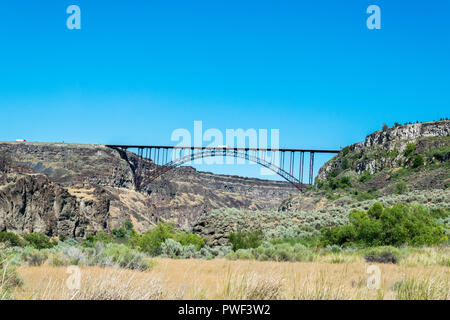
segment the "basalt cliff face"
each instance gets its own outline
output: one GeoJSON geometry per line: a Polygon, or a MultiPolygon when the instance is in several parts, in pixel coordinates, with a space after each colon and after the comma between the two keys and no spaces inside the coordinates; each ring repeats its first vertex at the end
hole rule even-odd
{"type": "Polygon", "coordinates": [[[152,161],[139,159],[134,153],[116,150],[100,145],[91,145],[56,143],[0,142],[0,155],[8,158],[9,167],[0,168],[0,231],[31,232],[38,231],[46,234],[80,238],[89,233],[108,230],[119,227],[123,221],[132,221],[136,229],[141,232],[148,230],[159,220],[174,221],[181,226],[191,226],[202,216],[206,215],[214,208],[227,207],[251,209],[276,208],[282,200],[298,192],[288,183],[200,172],[190,167],[175,168],[156,180],[146,182],[137,189],[137,171],[144,167],[143,176],[156,166],[152,161]]]}
{"type": "Polygon", "coordinates": [[[420,200],[422,204],[443,192],[444,203],[448,202],[448,193],[450,189],[450,120],[442,120],[433,122],[399,125],[369,134],[363,142],[356,143],[342,149],[341,152],[328,161],[319,171],[314,189],[304,192],[284,201],[279,210],[297,211],[306,210],[323,210],[341,206],[341,199],[352,199],[359,201],[379,199],[383,197],[406,197],[409,193],[414,201],[418,201],[416,194],[423,195],[424,200],[420,200]]]}
{"type": "MultiPolygon", "coordinates": [[[[450,120],[444,120],[425,123],[421,123],[402,125],[375,132],[367,136],[364,142],[356,143],[345,148],[337,155],[321,168],[318,174],[318,179],[325,180],[332,171],[342,169],[342,163],[346,162],[358,175],[367,170],[371,174],[377,173],[383,170],[400,167],[404,165],[406,160],[405,151],[409,144],[414,144],[414,150],[410,153],[420,154],[436,148],[448,146],[449,142],[448,138],[450,134],[450,120]]],[[[449,159],[440,159],[445,162],[449,159]]]]}
{"type": "Polygon", "coordinates": [[[39,174],[2,174],[0,178],[0,229],[20,233],[41,232],[48,235],[56,235],[68,237],[81,238],[87,233],[92,233],[107,228],[108,221],[109,199],[101,189],[94,190],[95,201],[79,201],[64,188],[48,179],[47,175],[39,174]]]}

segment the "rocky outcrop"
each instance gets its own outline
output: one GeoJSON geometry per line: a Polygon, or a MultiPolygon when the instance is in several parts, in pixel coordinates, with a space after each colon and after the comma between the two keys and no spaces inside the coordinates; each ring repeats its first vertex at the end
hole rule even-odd
{"type": "Polygon", "coordinates": [[[384,150],[390,151],[394,150],[397,141],[414,141],[418,138],[429,137],[444,137],[450,135],[450,121],[437,121],[434,122],[410,124],[393,127],[386,130],[377,131],[367,136],[364,142],[355,144],[353,149],[371,148],[379,146],[383,146],[384,150]]]}
{"type": "Polygon", "coordinates": [[[130,155],[131,160],[125,161],[120,153],[114,150],[101,145],[92,145],[57,143],[23,143],[5,142],[0,144],[0,153],[5,153],[11,157],[16,163],[30,167],[34,172],[45,174],[53,181],[67,187],[84,185],[101,186],[121,187],[131,189],[135,189],[135,178],[131,167],[133,159],[130,155]]]}
{"type": "Polygon", "coordinates": [[[42,232],[50,236],[55,235],[78,238],[82,238],[85,234],[107,229],[107,225],[109,206],[109,199],[99,194],[96,201],[79,201],[64,188],[51,181],[44,174],[0,174],[0,231],[12,231],[18,233],[42,232]]]}
{"type": "Polygon", "coordinates": [[[352,160],[350,164],[357,174],[367,171],[372,174],[379,172],[387,168],[397,168],[404,164],[405,155],[404,154],[405,150],[410,143],[415,143],[416,151],[425,151],[430,149],[448,145],[448,138],[450,134],[450,121],[447,120],[433,122],[412,124],[394,127],[384,130],[377,131],[367,136],[364,142],[356,143],[345,148],[337,155],[325,164],[319,171],[317,179],[325,180],[330,173],[343,167],[343,161],[352,160]],[[443,138],[441,139],[428,139],[430,138],[443,138]]]}

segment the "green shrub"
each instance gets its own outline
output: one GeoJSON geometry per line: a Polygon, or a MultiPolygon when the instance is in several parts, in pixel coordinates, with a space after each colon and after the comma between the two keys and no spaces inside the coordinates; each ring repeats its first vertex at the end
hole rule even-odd
{"type": "Polygon", "coordinates": [[[415,150],[415,143],[409,143],[406,147],[404,151],[404,156],[406,157],[410,157],[408,156],[412,155],[415,150]]]}
{"type": "Polygon", "coordinates": [[[351,181],[350,177],[345,176],[340,179],[341,186],[345,188],[346,187],[351,186],[351,181]]]}
{"type": "Polygon", "coordinates": [[[93,247],[98,243],[105,243],[103,244],[111,243],[114,241],[113,238],[106,233],[104,232],[98,232],[97,234],[93,235],[91,234],[87,235],[85,239],[83,240],[82,245],[86,247],[93,247]]]}
{"type": "Polygon", "coordinates": [[[127,221],[125,222],[124,222],[122,226],[125,230],[129,231],[133,230],[134,227],[132,222],[131,221],[127,221]]]}
{"type": "Polygon", "coordinates": [[[253,231],[249,231],[245,232],[243,231],[231,232],[228,237],[229,242],[232,246],[232,250],[235,251],[242,249],[256,248],[256,247],[260,246],[264,236],[261,230],[257,230],[253,231]]]}
{"type": "Polygon", "coordinates": [[[340,171],[336,169],[334,169],[328,173],[327,178],[328,179],[337,177],[339,175],[340,171]]]}
{"type": "Polygon", "coordinates": [[[342,246],[346,245],[351,244],[355,241],[356,237],[356,232],[354,226],[350,225],[346,225],[344,226],[340,226],[328,229],[324,229],[321,233],[322,238],[320,243],[324,246],[331,245],[337,245],[342,246]]]}
{"type": "Polygon", "coordinates": [[[201,257],[201,256],[197,249],[195,245],[191,244],[187,245],[183,245],[173,239],[169,238],[161,246],[161,256],[167,257],[175,259],[179,258],[186,259],[192,258],[201,257]]]}
{"type": "Polygon", "coordinates": [[[122,268],[128,268],[128,269],[145,271],[151,267],[151,265],[148,259],[146,259],[145,255],[122,244],[107,244],[105,248],[102,250],[101,255],[106,258],[110,258],[113,262],[122,268]]]}
{"type": "Polygon", "coordinates": [[[376,192],[360,192],[356,191],[355,194],[356,199],[359,201],[364,201],[369,200],[376,199],[378,195],[376,192]]]}
{"type": "Polygon", "coordinates": [[[422,156],[421,155],[417,155],[416,157],[415,155],[412,165],[413,168],[417,168],[424,165],[424,160],[422,156]]]}
{"type": "Polygon", "coordinates": [[[318,178],[317,177],[315,183],[317,188],[320,189],[322,188],[326,185],[324,181],[318,178]]]}
{"type": "Polygon", "coordinates": [[[398,180],[411,174],[412,170],[402,167],[404,168],[401,168],[392,173],[391,178],[394,180],[398,180]]]}
{"type": "MultiPolygon", "coordinates": [[[[304,231],[306,232],[302,235],[295,237],[275,238],[271,239],[270,243],[274,245],[285,243],[287,243],[293,246],[294,245],[298,244],[309,248],[314,248],[320,245],[320,241],[319,232],[318,234],[317,230],[315,234],[310,234],[309,231],[304,231]]],[[[305,229],[307,228],[303,228],[301,229],[305,229]]]]}
{"type": "Polygon", "coordinates": [[[122,239],[126,237],[127,235],[127,230],[124,228],[117,228],[119,229],[115,229],[111,230],[112,235],[116,238],[122,239]]]}
{"type": "Polygon", "coordinates": [[[36,233],[32,233],[24,235],[24,239],[28,244],[29,245],[37,249],[46,249],[54,247],[57,243],[56,241],[50,240],[47,236],[42,233],[38,232],[34,232],[36,233]]]}
{"type": "Polygon", "coordinates": [[[338,253],[342,252],[342,247],[341,247],[337,245],[329,245],[325,248],[329,251],[333,253],[338,253]]]}
{"type": "Polygon", "coordinates": [[[368,170],[364,170],[366,171],[363,171],[359,178],[359,181],[363,183],[368,181],[372,179],[373,177],[373,176],[368,170]]]}
{"type": "Polygon", "coordinates": [[[394,148],[394,150],[387,152],[386,156],[392,159],[394,159],[398,156],[399,152],[398,152],[397,148],[394,148]]]}
{"type": "Polygon", "coordinates": [[[165,240],[167,241],[162,243],[161,248],[161,254],[164,256],[172,258],[178,258],[182,256],[183,250],[183,246],[178,242],[170,238],[165,240]]]}
{"type": "Polygon", "coordinates": [[[293,247],[285,243],[283,244],[277,245],[275,248],[275,253],[276,261],[292,261],[295,259],[294,256],[294,252],[293,247]]]}
{"type": "Polygon", "coordinates": [[[169,223],[159,222],[156,227],[151,230],[152,231],[147,232],[140,237],[139,244],[139,248],[143,251],[153,255],[158,255],[161,251],[161,245],[168,239],[172,239],[176,237],[175,230],[175,224],[169,223]]]}
{"type": "Polygon", "coordinates": [[[122,223],[122,227],[115,229],[111,230],[112,235],[117,239],[122,240],[126,238],[128,238],[134,235],[137,232],[133,229],[133,225],[132,222],[128,221],[122,223]]]}
{"type": "MultiPolygon", "coordinates": [[[[197,252],[205,245],[205,241],[199,235],[191,233],[186,233],[175,230],[175,224],[163,222],[159,222],[156,227],[140,236],[134,229],[129,230],[126,235],[127,239],[127,243],[130,247],[138,249],[152,255],[158,255],[163,252],[162,245],[170,238],[184,247],[193,246],[197,252]]],[[[122,227],[125,231],[126,226],[122,227]]]]}
{"type": "Polygon", "coordinates": [[[397,264],[400,259],[400,255],[398,249],[389,247],[381,247],[370,250],[364,256],[365,261],[369,262],[370,263],[388,263],[397,264]]]}
{"type": "Polygon", "coordinates": [[[379,219],[384,209],[382,204],[378,202],[377,202],[370,207],[368,211],[368,215],[372,218],[379,219]]]}
{"type": "Polygon", "coordinates": [[[181,258],[186,259],[195,258],[199,258],[200,256],[200,255],[195,245],[186,245],[188,246],[183,246],[183,252],[181,258]]]}
{"type": "Polygon", "coordinates": [[[397,204],[389,208],[382,208],[381,204],[375,204],[367,211],[353,211],[349,216],[350,224],[323,230],[321,233],[321,244],[324,246],[328,245],[351,246],[371,246],[390,245],[399,246],[403,244],[407,244],[415,246],[424,245],[433,245],[448,241],[448,237],[445,235],[444,228],[438,224],[431,211],[423,208],[417,205],[401,204],[397,204]]]}
{"type": "Polygon", "coordinates": [[[447,145],[432,149],[427,152],[427,154],[431,159],[435,158],[434,159],[440,162],[442,162],[449,161],[450,157],[450,145],[447,144],[447,145]]]}
{"type": "Polygon", "coordinates": [[[22,250],[22,255],[21,257],[24,262],[31,266],[40,266],[46,261],[47,261],[48,257],[47,253],[42,250],[37,249],[33,247],[25,247],[23,251],[22,250]]]}
{"type": "Polygon", "coordinates": [[[240,259],[241,260],[251,260],[255,259],[254,255],[252,254],[252,250],[248,249],[238,249],[237,251],[229,253],[226,257],[227,259],[234,260],[240,259]]]}
{"type": "Polygon", "coordinates": [[[0,243],[4,243],[7,246],[12,247],[16,247],[14,246],[20,247],[24,245],[24,243],[19,236],[14,233],[10,232],[0,232],[0,243]]]}
{"type": "Polygon", "coordinates": [[[176,234],[175,240],[182,244],[180,245],[187,246],[192,245],[197,249],[195,250],[199,250],[205,245],[205,241],[198,235],[193,233],[188,233],[188,234],[179,232],[181,233],[176,234]]]}
{"type": "Polygon", "coordinates": [[[240,249],[227,255],[226,257],[233,260],[240,259],[254,259],[262,261],[292,261],[290,262],[299,261],[314,261],[314,256],[310,249],[305,246],[301,244],[295,244],[283,243],[275,245],[268,242],[263,242],[259,247],[251,249],[240,249]]]}
{"type": "Polygon", "coordinates": [[[345,158],[342,160],[341,167],[344,171],[345,170],[349,168],[350,166],[348,159],[345,158]]]}
{"type": "Polygon", "coordinates": [[[203,259],[208,259],[206,260],[212,259],[218,257],[224,257],[228,255],[232,251],[231,247],[227,246],[218,246],[212,247],[204,246],[200,251],[196,253],[196,257],[203,259]]]}
{"type": "Polygon", "coordinates": [[[407,190],[407,186],[405,182],[399,182],[394,185],[393,192],[395,194],[404,194],[407,190]]]}

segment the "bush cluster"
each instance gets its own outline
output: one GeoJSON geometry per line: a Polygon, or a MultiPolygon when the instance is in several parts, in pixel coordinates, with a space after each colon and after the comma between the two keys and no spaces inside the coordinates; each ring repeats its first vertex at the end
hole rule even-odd
{"type": "Polygon", "coordinates": [[[82,265],[89,266],[114,267],[133,269],[142,271],[151,268],[153,264],[151,260],[143,253],[120,243],[106,243],[98,242],[92,247],[81,246],[75,240],[69,240],[64,242],[60,242],[54,247],[47,249],[39,249],[29,246],[23,248],[17,247],[8,249],[9,257],[12,264],[19,265],[40,266],[46,263],[55,266],[82,265]]]}
{"type": "Polygon", "coordinates": [[[24,241],[17,235],[15,233],[9,232],[0,232],[0,243],[2,243],[9,247],[20,247],[24,245],[24,241]]]}
{"type": "Polygon", "coordinates": [[[437,223],[432,211],[423,208],[417,205],[401,204],[397,204],[389,208],[384,208],[381,203],[376,203],[366,211],[362,210],[356,210],[351,213],[349,217],[350,224],[336,227],[324,230],[321,234],[321,240],[324,245],[357,246],[375,246],[392,245],[396,246],[407,244],[415,246],[422,245],[434,245],[448,240],[443,227],[437,223]]]}
{"type": "Polygon", "coordinates": [[[57,244],[57,241],[51,239],[42,233],[38,232],[34,232],[36,233],[32,233],[24,235],[24,239],[28,244],[34,248],[39,249],[47,249],[51,248],[57,244]]]}
{"type": "Polygon", "coordinates": [[[240,249],[244,249],[255,248],[261,245],[264,235],[262,231],[260,230],[248,231],[244,231],[240,230],[236,232],[231,232],[228,237],[228,239],[231,244],[233,251],[239,250],[240,249]]]}
{"type": "Polygon", "coordinates": [[[2,243],[9,247],[19,247],[30,246],[36,249],[46,249],[51,248],[57,244],[57,241],[51,239],[42,233],[36,232],[24,235],[23,239],[19,236],[11,232],[0,232],[0,243],[2,243]]]}
{"type": "Polygon", "coordinates": [[[298,261],[313,261],[315,257],[312,250],[301,244],[297,243],[292,245],[288,243],[275,244],[275,245],[268,242],[264,242],[259,246],[255,248],[247,249],[239,249],[228,254],[226,258],[231,260],[244,259],[250,260],[254,259],[262,261],[289,261],[293,262],[298,261]]]}
{"type": "Polygon", "coordinates": [[[152,255],[159,255],[163,253],[163,248],[162,246],[169,238],[184,247],[193,246],[197,252],[205,245],[205,242],[199,235],[191,233],[186,233],[175,230],[175,224],[169,223],[159,222],[156,227],[142,235],[137,235],[137,234],[130,238],[129,243],[132,246],[152,255]]]}
{"type": "Polygon", "coordinates": [[[111,235],[101,232],[94,235],[88,235],[83,242],[83,246],[92,248],[98,243],[108,244],[115,243],[120,243],[132,248],[153,256],[165,254],[164,250],[169,250],[164,245],[169,239],[177,243],[177,246],[186,247],[190,247],[192,246],[195,251],[200,251],[205,245],[205,241],[199,235],[175,230],[175,224],[171,223],[159,222],[153,229],[141,235],[134,230],[132,224],[126,223],[120,228],[112,230],[111,235]]]}
{"type": "Polygon", "coordinates": [[[394,185],[393,192],[395,194],[404,194],[407,190],[407,186],[405,182],[401,181],[402,182],[399,182],[394,185]]]}
{"type": "Polygon", "coordinates": [[[372,263],[388,263],[397,264],[400,259],[400,254],[398,249],[397,248],[389,247],[380,247],[369,250],[364,256],[364,258],[367,262],[372,263]]]}

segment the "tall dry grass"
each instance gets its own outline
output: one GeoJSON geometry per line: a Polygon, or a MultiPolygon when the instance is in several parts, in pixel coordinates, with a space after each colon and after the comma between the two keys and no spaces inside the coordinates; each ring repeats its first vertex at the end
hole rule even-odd
{"type": "Polygon", "coordinates": [[[0,300],[7,300],[12,298],[11,292],[12,288],[22,286],[23,281],[16,271],[14,267],[10,267],[8,261],[4,260],[0,260],[0,300]]]}
{"type": "Polygon", "coordinates": [[[20,299],[159,299],[319,299],[449,299],[449,288],[450,274],[448,266],[436,266],[379,265],[381,272],[381,287],[377,290],[368,289],[366,283],[370,275],[366,273],[368,264],[361,262],[344,263],[286,262],[232,261],[221,259],[207,261],[194,259],[188,260],[156,259],[157,263],[152,270],[145,272],[111,268],[81,267],[81,285],[79,290],[69,290],[65,282],[68,277],[65,267],[55,267],[47,266],[18,268],[26,284],[13,292],[15,298],[20,299]]]}

